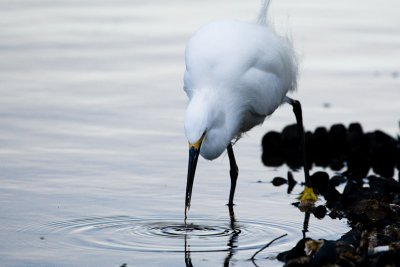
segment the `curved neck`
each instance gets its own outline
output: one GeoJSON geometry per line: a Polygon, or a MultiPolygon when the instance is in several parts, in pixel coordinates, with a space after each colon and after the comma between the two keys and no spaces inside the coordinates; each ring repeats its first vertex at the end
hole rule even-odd
{"type": "Polygon", "coordinates": [[[199,91],[196,91],[192,96],[186,112],[185,119],[185,130],[187,138],[190,143],[194,143],[198,141],[198,140],[207,129],[209,126],[209,121],[211,117],[212,113],[212,97],[203,90],[199,91]]]}
{"type": "Polygon", "coordinates": [[[207,159],[213,159],[219,156],[226,148],[233,137],[232,134],[232,129],[228,129],[228,120],[231,117],[226,113],[229,110],[227,102],[216,101],[221,98],[219,98],[216,91],[204,89],[206,90],[197,90],[193,95],[188,106],[185,118],[185,128],[186,136],[190,144],[198,141],[204,132],[206,132],[205,138],[202,144],[201,151],[202,156],[207,159]]]}

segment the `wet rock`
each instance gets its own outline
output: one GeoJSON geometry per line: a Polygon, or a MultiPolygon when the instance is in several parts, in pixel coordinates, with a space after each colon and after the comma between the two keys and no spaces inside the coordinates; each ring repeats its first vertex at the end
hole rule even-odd
{"type": "MultiPolygon", "coordinates": [[[[302,264],[293,266],[383,266],[390,264],[387,266],[398,266],[397,257],[400,250],[400,206],[390,202],[398,195],[396,186],[398,182],[391,179],[376,176],[370,178],[370,187],[364,187],[353,180],[349,180],[343,193],[346,204],[341,206],[336,212],[348,218],[353,229],[335,241],[306,239],[299,241],[295,248],[286,252],[285,256],[279,258],[287,264],[302,264]],[[386,196],[380,196],[370,193],[376,191],[385,192],[386,196]],[[303,245],[306,256],[299,251],[303,245]],[[386,182],[395,184],[390,187],[386,182]],[[287,257],[291,251],[292,257],[287,257]]],[[[314,216],[317,210],[325,207],[322,205],[312,209],[314,216]]]]}
{"type": "Polygon", "coordinates": [[[329,176],[326,172],[318,171],[320,172],[316,172],[310,176],[310,180],[314,190],[319,194],[320,194],[324,197],[327,202],[328,207],[332,209],[338,205],[340,205],[339,200],[340,202],[340,194],[335,188],[330,181],[329,176]]]}
{"type": "Polygon", "coordinates": [[[355,227],[348,232],[341,236],[341,238],[336,242],[340,242],[342,244],[347,244],[354,248],[358,247],[359,244],[361,239],[361,231],[355,227]]]}
{"type": "Polygon", "coordinates": [[[312,210],[313,215],[318,219],[322,219],[326,216],[327,210],[325,206],[321,205],[318,206],[312,210]]]}
{"type": "Polygon", "coordinates": [[[353,203],[357,203],[359,201],[363,199],[366,199],[370,197],[370,192],[368,189],[364,188],[360,184],[355,181],[351,180],[349,180],[346,185],[341,196],[341,201],[344,206],[348,206],[353,203]]]}
{"type": "Polygon", "coordinates": [[[321,239],[319,240],[315,240],[312,239],[305,241],[305,247],[304,249],[307,256],[311,256],[318,252],[323,245],[325,241],[321,239]]]}
{"type": "Polygon", "coordinates": [[[310,176],[310,179],[313,189],[317,191],[316,193],[319,194],[323,194],[327,192],[328,191],[329,181],[329,176],[326,172],[318,171],[320,172],[316,172],[310,176]]]}
{"type": "Polygon", "coordinates": [[[371,192],[376,195],[377,198],[382,198],[383,202],[387,199],[394,199],[400,192],[400,183],[397,181],[391,178],[378,177],[373,175],[372,175],[368,177],[368,179],[369,185],[371,189],[371,192]]]}
{"type": "Polygon", "coordinates": [[[312,258],[311,262],[311,266],[324,266],[330,264],[334,264],[336,261],[337,256],[336,253],[336,242],[334,241],[327,241],[325,240],[322,245],[312,258]]]}
{"type": "Polygon", "coordinates": [[[387,225],[383,230],[383,234],[388,237],[392,238],[393,242],[394,241],[400,240],[400,225],[387,225]]]}
{"type": "Polygon", "coordinates": [[[329,184],[334,187],[336,187],[346,182],[347,181],[346,178],[340,175],[336,175],[334,176],[330,179],[329,184]]]}
{"type": "Polygon", "coordinates": [[[299,257],[301,258],[296,258],[288,261],[288,262],[285,263],[284,267],[300,267],[311,266],[309,265],[310,261],[310,258],[308,257],[299,257]]]}
{"type": "Polygon", "coordinates": [[[340,240],[338,240],[334,243],[336,243],[336,254],[339,255],[345,256],[345,258],[350,257],[348,258],[355,259],[349,255],[355,254],[355,246],[349,242],[344,241],[340,240]]]}
{"type": "MultiPolygon", "coordinates": [[[[293,204],[306,214],[303,227],[303,237],[293,249],[279,254],[278,259],[284,262],[286,266],[400,266],[400,184],[398,180],[393,179],[395,168],[400,168],[400,137],[395,139],[380,131],[365,134],[360,124],[352,122],[347,129],[341,124],[333,125],[328,132],[324,127],[317,128],[314,133],[310,133],[306,139],[307,154],[309,163],[325,167],[329,166],[333,169],[341,168],[342,164],[347,165],[347,170],[330,178],[327,172],[320,171],[312,174],[310,180],[314,190],[320,194],[320,200],[325,200],[324,204],[316,207],[312,206],[301,209],[297,202],[293,204]],[[340,219],[346,218],[352,229],[337,240],[323,240],[306,238],[310,213],[317,218],[322,218],[328,214],[331,218],[340,219]],[[345,183],[343,193],[339,192],[335,187],[345,183]],[[375,173],[369,175],[371,168],[375,173]]],[[[295,128],[288,127],[283,135],[283,140],[289,140],[288,145],[283,149],[294,148],[295,128]]],[[[280,178],[290,185],[292,175],[288,172],[288,179],[280,178]]],[[[286,163],[287,150],[284,150],[284,158],[286,163]]]]}
{"type": "Polygon", "coordinates": [[[334,208],[332,209],[330,209],[330,211],[328,215],[330,218],[335,219],[341,219],[345,218],[345,213],[342,211],[338,209],[334,208]]]}
{"type": "Polygon", "coordinates": [[[388,252],[383,252],[376,255],[376,256],[372,261],[370,265],[371,266],[375,267],[388,266],[392,266],[397,267],[395,266],[400,266],[400,251],[386,251],[388,252]]]}
{"type": "Polygon", "coordinates": [[[306,242],[312,239],[309,238],[304,238],[306,239],[302,239],[299,241],[298,242],[295,247],[294,247],[290,250],[280,253],[277,255],[277,259],[284,262],[288,262],[290,260],[305,257],[307,256],[304,249],[305,249],[305,242],[306,242]]]}
{"type": "Polygon", "coordinates": [[[275,186],[280,186],[287,183],[287,180],[285,178],[281,177],[276,177],[272,180],[272,184],[275,186]]]}

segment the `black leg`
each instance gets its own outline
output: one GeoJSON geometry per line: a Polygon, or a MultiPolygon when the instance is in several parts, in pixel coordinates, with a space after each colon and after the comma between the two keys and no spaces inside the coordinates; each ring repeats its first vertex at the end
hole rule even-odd
{"type": "Polygon", "coordinates": [[[309,172],[307,162],[306,156],[305,139],[305,138],[302,115],[302,110],[300,102],[297,100],[292,99],[288,97],[287,96],[288,102],[288,103],[292,105],[294,114],[295,114],[298,129],[301,145],[302,154],[305,179],[306,186],[311,187],[309,176],[309,172]]]}
{"type": "Polygon", "coordinates": [[[230,163],[230,171],[231,185],[230,190],[229,201],[228,206],[233,206],[233,199],[234,197],[237,180],[238,174],[238,166],[237,166],[233,150],[231,143],[227,146],[227,150],[230,163]]]}

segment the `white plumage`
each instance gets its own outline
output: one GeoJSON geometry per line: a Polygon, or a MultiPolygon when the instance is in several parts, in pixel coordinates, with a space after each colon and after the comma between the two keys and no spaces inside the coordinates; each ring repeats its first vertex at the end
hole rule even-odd
{"type": "MultiPolygon", "coordinates": [[[[269,1],[264,1],[256,23],[244,22],[233,20],[225,20],[212,22],[204,26],[193,35],[187,44],[185,57],[186,69],[184,76],[184,89],[190,101],[186,111],[184,126],[189,145],[189,162],[186,192],[185,215],[190,206],[193,183],[198,157],[200,153],[205,159],[212,160],[218,157],[227,149],[230,162],[231,187],[228,205],[232,207],[238,173],[238,169],[232,147],[232,141],[240,138],[243,133],[260,124],[284,102],[293,105],[300,132],[304,140],[300,103],[287,97],[288,92],[296,89],[297,69],[296,58],[291,43],[288,38],[278,35],[268,24],[266,18],[269,1]]],[[[307,184],[308,174],[305,172],[307,184]]]]}
{"type": "Polygon", "coordinates": [[[283,103],[287,92],[296,89],[297,67],[295,55],[290,42],[288,38],[280,36],[262,20],[263,9],[266,13],[268,1],[264,1],[262,10],[257,23],[226,20],[212,22],[204,26],[193,35],[186,46],[186,70],[184,76],[184,89],[190,99],[185,118],[185,132],[189,143],[194,143],[199,140],[203,133],[207,131],[201,147],[200,154],[205,158],[211,160],[221,155],[231,141],[250,129],[264,121],[265,117],[273,113],[278,106],[283,103]]]}

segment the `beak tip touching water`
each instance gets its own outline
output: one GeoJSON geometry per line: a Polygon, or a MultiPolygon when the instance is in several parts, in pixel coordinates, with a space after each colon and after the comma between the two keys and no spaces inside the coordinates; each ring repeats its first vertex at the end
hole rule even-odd
{"type": "Polygon", "coordinates": [[[192,192],[195,173],[198,159],[200,151],[200,146],[196,147],[191,145],[190,144],[189,151],[188,171],[187,178],[186,195],[185,200],[185,222],[187,217],[187,213],[190,208],[191,198],[192,192]]]}

